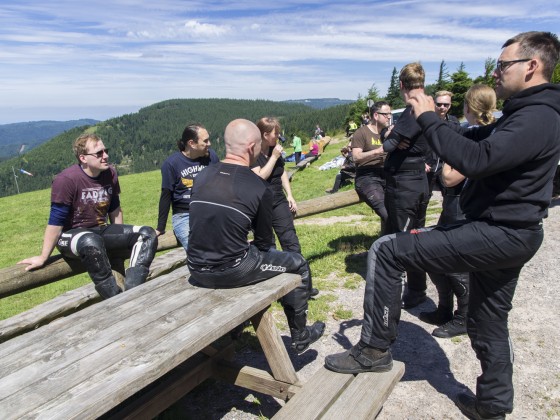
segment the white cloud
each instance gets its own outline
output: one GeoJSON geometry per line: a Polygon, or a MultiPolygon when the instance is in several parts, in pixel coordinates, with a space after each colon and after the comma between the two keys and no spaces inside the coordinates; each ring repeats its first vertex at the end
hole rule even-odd
{"type": "Polygon", "coordinates": [[[4,0],[0,9],[0,96],[5,102],[24,105],[63,106],[82,101],[85,96],[92,105],[127,105],[135,103],[142,106],[173,97],[225,97],[279,99],[291,99],[303,97],[331,97],[354,98],[375,83],[383,94],[386,90],[392,68],[419,59],[427,69],[427,80],[435,80],[440,60],[445,59],[451,72],[463,61],[473,77],[482,73],[485,58],[499,55],[501,44],[512,35],[525,30],[556,30],[560,6],[544,0],[496,0],[490,3],[486,0],[456,1],[404,0],[344,3],[326,0],[312,0],[273,2],[269,0],[234,3],[222,1],[163,0],[156,2],[145,0],[92,0],[86,3],[69,0],[53,0],[47,3],[36,0],[4,0]]]}

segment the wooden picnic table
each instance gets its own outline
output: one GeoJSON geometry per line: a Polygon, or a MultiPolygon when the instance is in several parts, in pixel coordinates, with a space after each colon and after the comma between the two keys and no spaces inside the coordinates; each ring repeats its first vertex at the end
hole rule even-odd
{"type": "MultiPolygon", "coordinates": [[[[199,362],[193,364],[191,381],[196,385],[214,373],[216,363],[221,363],[224,354],[212,348],[213,343],[247,320],[251,319],[272,373],[248,367],[240,367],[237,371],[230,366],[223,369],[231,371],[234,383],[287,400],[300,388],[299,380],[268,309],[271,304],[296,287],[302,281],[298,275],[282,274],[261,283],[240,288],[215,290],[190,285],[187,267],[180,267],[172,272],[110,299],[97,303],[50,324],[0,344],[0,413],[2,419],[40,418],[96,418],[108,412],[175,368],[194,357],[204,355],[210,362],[207,369],[201,369],[199,362]]],[[[151,418],[175,401],[168,401],[164,407],[153,402],[135,407],[132,418],[151,418]]]]}

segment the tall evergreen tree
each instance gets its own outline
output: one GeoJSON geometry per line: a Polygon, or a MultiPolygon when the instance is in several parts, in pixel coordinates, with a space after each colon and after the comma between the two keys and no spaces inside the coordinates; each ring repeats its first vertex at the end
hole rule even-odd
{"type": "Polygon", "coordinates": [[[438,78],[433,88],[434,90],[433,94],[434,93],[441,90],[449,90],[449,85],[450,83],[449,78],[449,74],[447,69],[447,65],[443,59],[440,64],[438,76],[438,78]]]}
{"type": "Polygon", "coordinates": [[[463,108],[464,96],[468,89],[472,86],[473,82],[465,70],[465,66],[462,61],[456,72],[451,75],[451,82],[449,86],[449,90],[453,93],[452,104],[449,114],[459,117],[463,116],[463,108]]]}
{"type": "Polygon", "coordinates": [[[496,67],[496,60],[492,58],[488,57],[485,61],[484,68],[484,75],[477,77],[474,81],[474,83],[479,84],[485,84],[493,88],[495,87],[495,81],[492,75],[496,67]]]}
{"type": "Polygon", "coordinates": [[[394,67],[392,72],[391,79],[388,91],[386,97],[386,101],[390,104],[391,108],[396,109],[404,107],[405,105],[404,101],[401,97],[400,92],[399,73],[397,71],[396,67],[394,67]]]}

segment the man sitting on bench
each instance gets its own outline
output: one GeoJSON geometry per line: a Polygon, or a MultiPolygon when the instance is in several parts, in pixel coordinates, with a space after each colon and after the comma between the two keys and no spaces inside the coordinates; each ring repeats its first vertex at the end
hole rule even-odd
{"type": "Polygon", "coordinates": [[[302,284],[281,299],[291,333],[293,350],[302,354],[310,345],[322,336],[325,326],[323,322],[316,322],[311,326],[306,326],[309,294],[311,290],[311,274],[308,263],[299,253],[278,251],[270,248],[272,241],[272,194],[266,183],[250,170],[250,164],[255,162],[261,150],[261,134],[256,125],[247,120],[238,119],[229,123],[225,130],[226,158],[219,163],[208,167],[198,175],[192,192],[190,208],[190,234],[187,255],[188,265],[193,282],[203,287],[214,288],[232,288],[260,282],[282,273],[294,273],[302,276],[302,284]],[[254,242],[248,243],[247,236],[253,230],[254,242]]]}
{"type": "Polygon", "coordinates": [[[122,292],[116,281],[111,269],[108,255],[130,258],[130,267],[126,270],[125,289],[129,289],[144,283],[157,248],[157,239],[155,230],[147,226],[124,225],[119,197],[120,189],[116,170],[108,164],[108,151],[99,137],[94,134],[84,134],[77,138],[72,147],[78,162],[57,175],[52,183],[50,216],[45,232],[41,255],[22,260],[18,264],[28,264],[26,270],[36,269],[43,266],[56,246],[65,258],[80,259],[95,285],[97,291],[105,300],[122,292]]]}

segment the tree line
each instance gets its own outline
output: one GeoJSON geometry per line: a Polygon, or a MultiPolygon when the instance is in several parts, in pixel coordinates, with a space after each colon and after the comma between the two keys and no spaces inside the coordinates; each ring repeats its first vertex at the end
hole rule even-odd
{"type": "Polygon", "coordinates": [[[84,132],[93,132],[100,136],[109,150],[110,162],[116,165],[119,174],[136,173],[160,169],[162,162],[177,149],[177,143],[186,125],[195,122],[203,124],[209,132],[213,148],[221,158],[225,155],[223,136],[226,125],[235,118],[244,118],[255,121],[264,116],[274,116],[280,118],[283,133],[289,144],[294,134],[299,135],[303,141],[308,141],[313,135],[316,125],[319,124],[327,134],[343,129],[349,105],[344,105],[318,110],[302,104],[259,100],[211,99],[174,99],[157,103],[140,110],[136,113],[128,114],[89,126],[71,129],[30,151],[23,156],[10,159],[0,163],[0,196],[6,196],[18,193],[13,175],[15,171],[20,192],[49,188],[55,175],[77,161],[72,152],[72,144],[77,137],[84,132]],[[33,174],[33,177],[20,173],[19,169],[23,164],[21,159],[25,159],[25,170],[33,174]]]}
{"type": "MultiPolygon", "coordinates": [[[[496,60],[491,58],[487,58],[484,63],[484,73],[472,79],[466,71],[464,63],[460,63],[456,71],[450,74],[446,62],[442,60],[439,67],[438,78],[434,83],[425,85],[425,93],[433,96],[437,92],[443,90],[453,92],[452,103],[449,113],[460,118],[463,117],[463,106],[465,94],[473,84],[485,84],[494,88],[495,86],[495,81],[492,75],[496,66],[496,60]]],[[[390,78],[390,82],[388,90],[385,96],[382,96],[374,83],[365,96],[361,97],[352,105],[346,118],[346,124],[353,119],[358,125],[362,114],[368,111],[367,101],[370,99],[374,101],[385,100],[390,104],[392,109],[396,109],[405,107],[405,103],[400,94],[399,83],[399,71],[394,67],[390,78]]],[[[560,64],[558,64],[555,69],[551,82],[554,83],[560,83],[560,64]]],[[[503,104],[500,100],[497,104],[500,110],[503,104]]]]}

